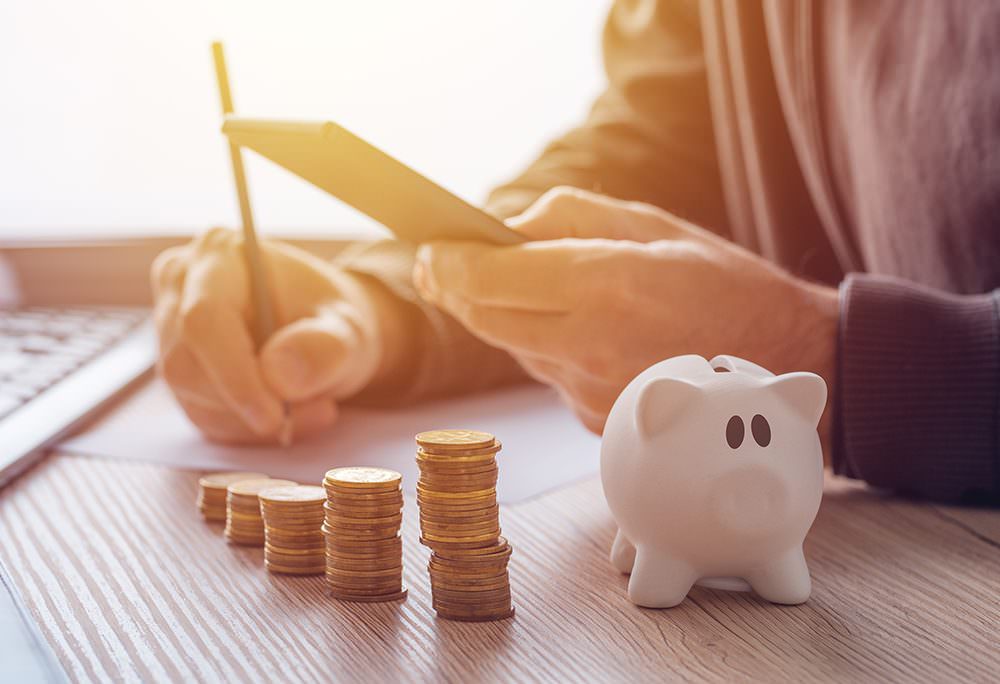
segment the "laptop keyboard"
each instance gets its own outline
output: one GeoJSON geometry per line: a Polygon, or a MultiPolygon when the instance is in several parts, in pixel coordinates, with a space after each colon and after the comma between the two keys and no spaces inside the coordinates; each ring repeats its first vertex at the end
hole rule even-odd
{"type": "Polygon", "coordinates": [[[148,317],[148,309],[98,307],[76,308],[32,308],[0,310],[0,419],[14,412],[20,407],[120,340],[148,317]]]}

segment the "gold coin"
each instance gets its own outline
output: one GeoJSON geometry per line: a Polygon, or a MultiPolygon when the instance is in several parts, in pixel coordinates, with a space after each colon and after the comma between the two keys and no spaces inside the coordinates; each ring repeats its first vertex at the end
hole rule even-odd
{"type": "Polygon", "coordinates": [[[454,513],[442,513],[434,511],[421,511],[419,518],[422,524],[454,524],[469,525],[491,521],[499,521],[498,511],[494,508],[490,509],[482,509],[482,512],[472,511],[466,511],[458,514],[454,513]]]}
{"type": "Polygon", "coordinates": [[[444,492],[427,488],[418,482],[416,488],[418,497],[422,495],[422,498],[433,501],[440,499],[444,500],[459,499],[487,499],[495,497],[496,493],[495,487],[490,487],[479,490],[464,492],[444,492]]]}
{"type": "Polygon", "coordinates": [[[363,518],[366,519],[376,519],[400,515],[401,507],[397,505],[379,506],[345,506],[339,503],[331,504],[328,502],[324,507],[324,511],[335,516],[363,518]]]}
{"type": "Polygon", "coordinates": [[[303,503],[320,503],[326,500],[326,493],[322,487],[313,485],[288,485],[261,490],[258,495],[263,502],[268,503],[286,504],[303,503]]]}
{"type": "Polygon", "coordinates": [[[433,593],[434,599],[442,603],[472,605],[493,605],[510,601],[511,597],[510,587],[507,586],[495,589],[485,589],[478,591],[458,591],[441,588],[434,589],[433,593]]]}
{"type": "Polygon", "coordinates": [[[265,562],[265,567],[269,572],[276,573],[294,575],[322,575],[325,569],[323,566],[299,567],[288,566],[269,562],[265,562]]]}
{"type": "Polygon", "coordinates": [[[281,486],[296,485],[297,483],[289,480],[264,478],[239,481],[228,486],[228,490],[229,494],[239,497],[257,497],[261,491],[268,488],[281,486]]]}
{"type": "Polygon", "coordinates": [[[206,490],[226,490],[229,485],[245,480],[258,479],[265,479],[269,477],[265,474],[252,472],[220,472],[202,476],[199,480],[199,486],[206,490]]]}
{"type": "Polygon", "coordinates": [[[475,579],[490,576],[500,576],[508,571],[509,561],[508,557],[484,561],[459,562],[455,561],[443,561],[436,557],[436,551],[428,562],[428,568],[431,574],[439,573],[454,578],[462,578],[475,579]]]}
{"type": "Polygon", "coordinates": [[[420,505],[420,511],[453,517],[459,517],[465,515],[474,515],[481,514],[488,510],[496,508],[497,503],[495,497],[490,497],[483,499],[476,499],[465,501],[458,499],[453,499],[449,501],[430,499],[418,496],[417,501],[420,505]]]}
{"type": "Polygon", "coordinates": [[[281,555],[292,557],[325,556],[325,545],[303,546],[297,547],[278,545],[273,544],[270,540],[265,539],[265,551],[272,552],[281,555]]]}
{"type": "Polygon", "coordinates": [[[407,590],[403,590],[383,595],[370,596],[353,594],[342,592],[331,591],[331,596],[340,600],[348,602],[387,602],[405,599],[407,595],[407,590]]]}
{"type": "Polygon", "coordinates": [[[336,551],[340,551],[346,553],[354,553],[379,552],[390,549],[401,550],[402,546],[401,541],[401,537],[397,534],[396,536],[387,539],[341,543],[336,535],[327,535],[326,540],[327,548],[336,551]]]}
{"type": "Polygon", "coordinates": [[[467,452],[458,451],[433,453],[422,451],[418,451],[416,459],[421,468],[428,467],[448,466],[463,467],[475,467],[496,464],[496,454],[500,451],[498,446],[486,450],[467,452]]]}
{"type": "Polygon", "coordinates": [[[391,583],[366,586],[334,583],[327,579],[326,584],[329,591],[334,595],[338,594],[342,595],[372,597],[385,596],[395,594],[402,590],[402,580],[398,579],[391,583]]]}
{"type": "Polygon", "coordinates": [[[276,518],[270,514],[265,514],[262,518],[270,527],[281,530],[306,532],[312,530],[318,530],[325,518],[325,516],[320,515],[307,518],[295,518],[291,519],[283,518],[276,518]]]}
{"type": "Polygon", "coordinates": [[[496,578],[479,578],[471,580],[464,579],[458,580],[442,576],[436,576],[432,575],[432,591],[444,590],[462,592],[480,592],[507,588],[509,592],[510,583],[509,579],[506,575],[496,578]]]}
{"type": "Polygon", "coordinates": [[[403,476],[396,471],[379,467],[361,466],[351,466],[332,469],[326,473],[324,481],[336,486],[351,488],[369,489],[376,488],[381,489],[398,486],[403,476]]]}
{"type": "Polygon", "coordinates": [[[398,592],[402,589],[402,578],[398,577],[389,582],[384,582],[367,584],[347,583],[343,583],[332,580],[326,575],[326,584],[329,590],[345,594],[360,596],[382,596],[398,592]]]}
{"type": "Polygon", "coordinates": [[[473,449],[486,447],[493,444],[495,440],[494,435],[485,432],[461,429],[440,429],[418,433],[415,438],[416,442],[421,448],[435,450],[460,449],[473,449]]]}

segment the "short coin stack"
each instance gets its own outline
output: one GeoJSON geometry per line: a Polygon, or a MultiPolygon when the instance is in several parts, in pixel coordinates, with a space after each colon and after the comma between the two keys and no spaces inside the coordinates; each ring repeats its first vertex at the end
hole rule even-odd
{"type": "Polygon", "coordinates": [[[326,515],[322,530],[326,540],[326,579],[334,597],[342,600],[367,602],[390,601],[405,598],[406,592],[402,586],[402,541],[399,535],[403,502],[400,473],[382,468],[368,467],[344,467],[327,471],[323,484],[328,498],[324,506],[326,515]]]}
{"type": "Polygon", "coordinates": [[[205,520],[220,521],[226,521],[227,515],[227,489],[229,485],[245,480],[266,478],[266,474],[243,472],[224,472],[205,475],[199,479],[200,488],[197,503],[199,510],[205,520]]]}
{"type": "Polygon", "coordinates": [[[229,485],[227,491],[227,511],[225,535],[229,543],[250,546],[264,546],[264,527],[260,511],[259,494],[262,490],[283,485],[293,485],[297,483],[287,480],[265,478],[245,480],[229,485]]]}
{"type": "Polygon", "coordinates": [[[432,589],[433,606],[440,618],[467,621],[482,621],[504,619],[513,615],[507,565],[512,549],[500,534],[499,513],[496,497],[498,470],[495,455],[502,446],[490,433],[462,430],[436,430],[417,434],[418,449],[416,459],[421,473],[417,488],[421,530],[421,542],[432,549],[429,567],[432,589]]]}
{"type": "Polygon", "coordinates": [[[326,493],[322,487],[306,485],[287,485],[260,490],[259,498],[261,515],[264,526],[265,565],[270,572],[299,575],[309,575],[322,574],[325,570],[325,548],[322,530],[326,493]]]}

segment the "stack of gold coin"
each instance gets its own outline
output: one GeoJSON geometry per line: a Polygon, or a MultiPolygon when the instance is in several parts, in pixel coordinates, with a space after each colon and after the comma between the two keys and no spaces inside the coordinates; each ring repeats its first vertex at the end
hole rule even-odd
{"type": "Polygon", "coordinates": [[[402,541],[399,535],[403,502],[400,473],[382,468],[368,467],[343,467],[328,471],[323,482],[327,495],[323,531],[326,541],[326,579],[333,596],[341,600],[366,602],[391,601],[404,598],[407,592],[402,586],[402,541]]]}
{"type": "Polygon", "coordinates": [[[322,530],[326,492],[321,486],[287,485],[260,490],[259,497],[261,514],[264,527],[265,565],[270,572],[300,575],[322,574],[325,570],[325,548],[322,530]]]}
{"type": "Polygon", "coordinates": [[[256,479],[267,478],[265,474],[246,472],[224,472],[205,475],[199,479],[200,488],[197,503],[198,507],[202,515],[206,520],[217,521],[225,521],[227,516],[227,489],[230,484],[250,479],[256,479]]]}
{"type": "Polygon", "coordinates": [[[283,485],[293,485],[297,483],[287,480],[265,478],[245,480],[229,485],[227,492],[227,511],[225,535],[229,543],[250,546],[264,546],[264,527],[260,511],[259,494],[262,490],[283,485]]]}
{"type": "Polygon", "coordinates": [[[433,606],[439,617],[456,620],[479,621],[504,619],[513,615],[507,565],[512,549],[501,535],[496,494],[498,471],[495,456],[502,446],[490,433],[464,430],[436,430],[417,434],[417,462],[421,472],[416,492],[420,515],[421,542],[432,549],[429,567],[432,589],[433,606]]]}

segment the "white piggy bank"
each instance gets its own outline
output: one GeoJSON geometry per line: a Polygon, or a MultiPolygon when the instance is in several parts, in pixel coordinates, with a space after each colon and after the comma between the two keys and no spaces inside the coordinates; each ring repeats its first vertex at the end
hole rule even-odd
{"type": "Polygon", "coordinates": [[[637,376],[615,401],[604,429],[601,454],[601,476],[607,501],[619,528],[610,559],[620,571],[631,574],[627,592],[632,602],[645,607],[670,607],[681,603],[695,582],[720,589],[751,589],[768,601],[785,604],[803,603],[810,595],[811,583],[801,544],[818,511],[823,489],[823,460],[817,425],[826,403],[827,389],[821,376],[800,372],[776,376],[759,366],[735,357],[717,357],[710,362],[694,354],[660,361],[637,376]]]}

